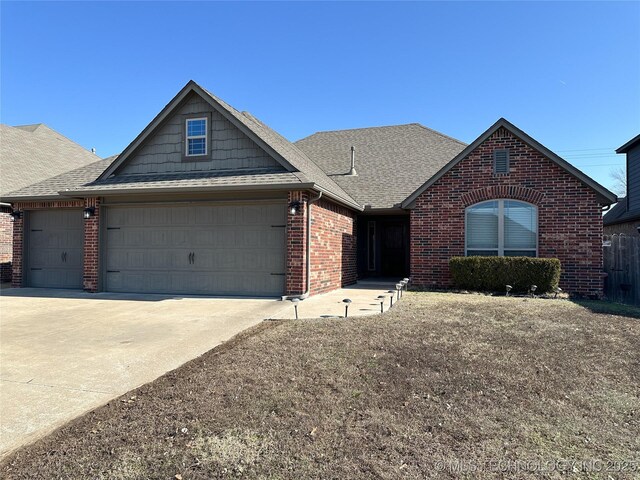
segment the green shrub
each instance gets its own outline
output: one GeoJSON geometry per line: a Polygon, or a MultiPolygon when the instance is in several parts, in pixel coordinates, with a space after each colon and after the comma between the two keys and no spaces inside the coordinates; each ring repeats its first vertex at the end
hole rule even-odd
{"type": "Polygon", "coordinates": [[[478,291],[505,292],[506,285],[511,285],[514,293],[521,292],[528,292],[532,284],[537,286],[536,293],[543,293],[552,292],[558,286],[561,268],[560,261],[554,258],[506,257],[494,257],[472,256],[470,257],[452,257],[449,262],[453,283],[458,288],[478,291]]]}

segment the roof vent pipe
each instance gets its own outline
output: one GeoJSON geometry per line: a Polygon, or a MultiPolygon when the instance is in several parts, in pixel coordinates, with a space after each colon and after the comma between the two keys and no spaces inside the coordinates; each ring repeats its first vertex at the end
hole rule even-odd
{"type": "Polygon", "coordinates": [[[355,167],[355,147],[351,145],[351,165],[349,173],[346,175],[351,176],[356,176],[357,174],[355,167]]]}

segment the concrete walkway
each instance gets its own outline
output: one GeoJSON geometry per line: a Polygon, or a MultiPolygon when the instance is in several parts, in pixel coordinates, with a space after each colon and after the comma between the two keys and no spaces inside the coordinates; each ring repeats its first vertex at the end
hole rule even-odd
{"type": "Polygon", "coordinates": [[[247,328],[275,315],[284,308],[283,302],[275,299],[210,298],[98,293],[91,294],[75,291],[36,289],[6,289],[0,294],[0,457],[23,444],[33,441],[72,419],[193,359],[247,328]]]}
{"type": "MultiPolygon", "coordinates": [[[[343,299],[348,298],[352,300],[348,313],[350,317],[369,315],[381,313],[380,302],[377,298],[380,294],[386,296],[383,306],[385,312],[389,308],[390,300],[388,290],[395,290],[395,282],[361,281],[354,285],[323,294],[310,297],[298,303],[298,313],[300,318],[344,317],[345,313],[345,306],[343,299]]],[[[284,302],[289,303],[271,319],[295,319],[295,311],[292,302],[284,302]]],[[[398,298],[394,295],[394,301],[398,298]]]]}

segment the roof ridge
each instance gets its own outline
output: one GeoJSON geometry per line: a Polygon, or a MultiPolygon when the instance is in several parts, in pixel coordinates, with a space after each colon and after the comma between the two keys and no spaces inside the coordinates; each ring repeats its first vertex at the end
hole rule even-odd
{"type": "Polygon", "coordinates": [[[417,123],[417,125],[424,129],[441,136],[448,139],[456,142],[463,146],[467,146],[468,144],[457,139],[451,136],[444,134],[443,133],[419,123],[417,123]]]}
{"type": "Polygon", "coordinates": [[[303,138],[307,138],[314,135],[322,133],[327,133],[342,132],[360,130],[376,129],[385,128],[399,127],[415,125],[423,126],[415,121],[411,123],[395,124],[364,127],[349,128],[345,129],[324,130],[320,130],[313,133],[303,138]]]}

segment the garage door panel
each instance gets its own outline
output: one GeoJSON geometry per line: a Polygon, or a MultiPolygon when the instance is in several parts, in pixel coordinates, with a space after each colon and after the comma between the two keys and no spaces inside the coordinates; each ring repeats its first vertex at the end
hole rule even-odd
{"type": "Polygon", "coordinates": [[[107,267],[106,286],[107,290],[158,293],[242,295],[280,295],[284,292],[285,243],[286,203],[277,204],[243,205],[239,204],[142,207],[110,207],[107,211],[107,228],[106,263],[107,267]],[[143,223],[135,224],[129,221],[134,217],[143,223]],[[147,210],[147,215],[140,215],[140,210],[147,210]]]}
{"type": "Polygon", "coordinates": [[[82,288],[83,246],[84,236],[82,210],[78,209],[59,209],[55,210],[42,210],[28,212],[26,276],[26,285],[34,287],[61,288],[82,288]]]}

